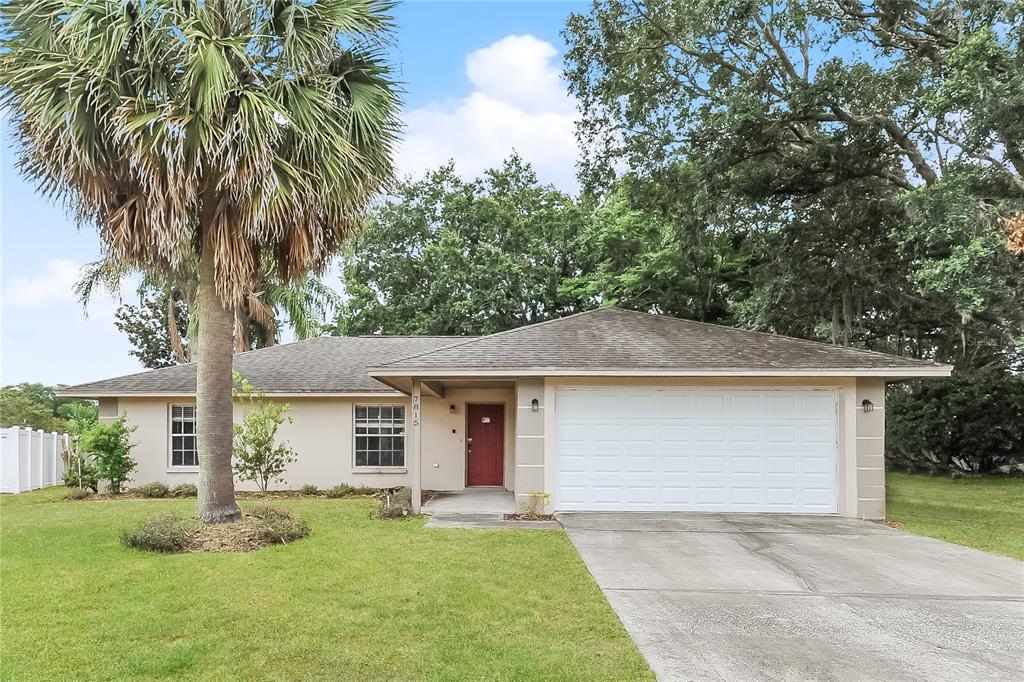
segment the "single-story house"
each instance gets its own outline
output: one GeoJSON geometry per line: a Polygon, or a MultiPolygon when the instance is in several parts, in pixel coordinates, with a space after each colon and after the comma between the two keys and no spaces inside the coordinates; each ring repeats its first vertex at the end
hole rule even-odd
{"type": "MultiPolygon", "coordinates": [[[[791,512],[881,519],[885,515],[884,428],[886,382],[951,374],[947,365],[757,332],[612,308],[604,308],[481,337],[325,337],[236,354],[233,367],[270,398],[289,402],[294,420],[279,431],[298,453],[281,487],[294,488],[310,483],[323,488],[341,483],[447,491],[474,486],[503,486],[522,504],[536,491],[550,494],[548,510],[791,512]]],[[[198,467],[195,430],[195,365],[187,364],[66,388],[61,395],[97,399],[104,419],[124,413],[135,430],[136,481],[196,482],[198,467]]]]}

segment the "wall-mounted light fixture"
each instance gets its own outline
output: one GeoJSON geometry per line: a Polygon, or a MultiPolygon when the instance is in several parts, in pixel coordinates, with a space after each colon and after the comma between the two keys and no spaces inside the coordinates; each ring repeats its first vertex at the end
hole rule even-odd
{"type": "Polygon", "coordinates": [[[452,403],[449,407],[449,414],[453,415],[456,414],[456,406],[452,403]]]}
{"type": "Polygon", "coordinates": [[[539,409],[539,400],[535,398],[531,400],[531,410],[536,413],[539,409]]]}
{"type": "Polygon", "coordinates": [[[873,403],[870,400],[866,399],[862,401],[863,412],[869,412],[873,411],[874,407],[873,403]]]}

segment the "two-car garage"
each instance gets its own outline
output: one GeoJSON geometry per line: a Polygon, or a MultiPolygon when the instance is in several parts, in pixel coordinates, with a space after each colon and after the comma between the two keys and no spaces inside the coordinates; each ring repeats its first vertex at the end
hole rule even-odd
{"type": "Polygon", "coordinates": [[[555,508],[560,511],[670,511],[830,513],[837,512],[837,391],[833,389],[719,389],[620,386],[559,388],[555,394],[555,508]]]}

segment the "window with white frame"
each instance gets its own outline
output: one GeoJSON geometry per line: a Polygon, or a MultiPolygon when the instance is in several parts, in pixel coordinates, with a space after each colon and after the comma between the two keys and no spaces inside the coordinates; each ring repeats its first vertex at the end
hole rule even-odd
{"type": "Polygon", "coordinates": [[[355,467],[376,467],[405,466],[405,407],[401,405],[355,405],[355,467]]]}
{"type": "Polygon", "coordinates": [[[195,405],[172,405],[170,416],[171,433],[170,440],[170,463],[172,467],[197,467],[199,464],[197,446],[195,405]]]}

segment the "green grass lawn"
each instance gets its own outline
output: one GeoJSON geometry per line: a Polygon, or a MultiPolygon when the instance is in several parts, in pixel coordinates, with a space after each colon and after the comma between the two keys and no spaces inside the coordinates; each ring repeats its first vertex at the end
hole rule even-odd
{"type": "Polygon", "coordinates": [[[0,499],[0,599],[3,629],[0,680],[141,679],[413,680],[450,679],[636,680],[654,678],[565,535],[555,531],[424,529],[422,520],[371,521],[372,501],[311,499],[280,502],[311,522],[314,534],[300,542],[247,554],[146,554],[121,547],[118,532],[159,511],[193,512],[195,500],[63,501],[64,489],[56,488],[0,499]]]}
{"type": "Polygon", "coordinates": [[[986,477],[957,479],[891,472],[887,472],[887,518],[901,525],[907,531],[1024,560],[1024,479],[986,477]]]}

